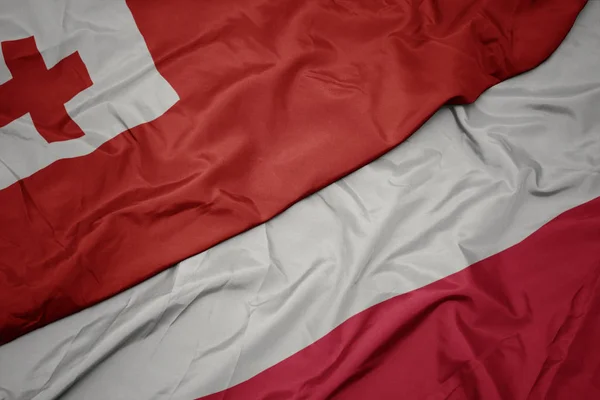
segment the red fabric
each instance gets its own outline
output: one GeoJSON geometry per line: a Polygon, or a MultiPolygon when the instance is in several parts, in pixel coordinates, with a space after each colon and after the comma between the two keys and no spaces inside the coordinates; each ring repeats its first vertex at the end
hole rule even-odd
{"type": "Polygon", "coordinates": [[[65,108],[64,104],[70,100],[77,94],[92,85],[91,79],[83,62],[78,53],[71,54],[51,68],[47,69],[44,61],[37,48],[34,37],[23,39],[3,42],[1,48],[6,64],[13,78],[0,86],[0,116],[0,127],[4,126],[29,112],[37,131],[49,142],[59,141],[77,138],[85,135],[83,131],[70,117],[65,108]]]}
{"type": "Polygon", "coordinates": [[[351,318],[320,340],[253,378],[228,390],[209,396],[204,400],[267,399],[426,399],[431,400],[562,399],[595,400],[600,398],[600,294],[600,198],[566,212],[518,244],[445,279],[379,304],[351,318]]]}
{"type": "Polygon", "coordinates": [[[0,344],[106,298],[149,277],[183,259],[270,218],[299,199],[362,166],[406,139],[446,101],[472,101],[487,87],[538,64],[558,46],[570,28],[586,0],[443,0],[385,1],[359,0],[263,1],[129,0],[128,4],[161,74],[176,90],[181,100],[160,118],[119,135],[86,157],[61,160],[0,192],[0,344]]]}

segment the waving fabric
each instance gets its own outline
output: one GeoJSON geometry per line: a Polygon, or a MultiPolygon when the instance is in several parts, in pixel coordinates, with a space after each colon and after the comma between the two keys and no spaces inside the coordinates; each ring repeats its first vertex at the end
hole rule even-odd
{"type": "Polygon", "coordinates": [[[599,331],[598,262],[600,171],[600,2],[592,1],[583,10],[570,33],[550,59],[534,70],[494,86],[472,104],[445,106],[404,143],[366,166],[301,201],[273,219],[190,258],[109,299],[0,346],[0,398],[4,400],[193,399],[208,395],[210,399],[424,399],[600,399],[600,353],[595,350],[599,331]]]}
{"type": "Polygon", "coordinates": [[[408,137],[444,103],[471,102],[488,87],[537,65],[550,55],[566,35],[586,1],[481,0],[407,1],[194,1],[122,0],[43,3],[13,0],[0,5],[2,54],[0,117],[0,344],[100,301],[150,277],[181,260],[267,220],[300,199],[378,157],[408,137]]]}

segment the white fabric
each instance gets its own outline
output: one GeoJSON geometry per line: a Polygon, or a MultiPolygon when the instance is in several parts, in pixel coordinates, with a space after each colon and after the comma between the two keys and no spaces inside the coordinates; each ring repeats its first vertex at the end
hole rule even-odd
{"type": "Polygon", "coordinates": [[[485,93],[474,105],[444,108],[410,139],[380,159],[301,202],[273,220],[183,262],[173,268],[105,302],[0,347],[0,399],[192,399],[239,383],[312,343],[352,315],[372,305],[444,277],[516,243],[560,213],[600,195],[600,47],[600,3],[590,1],[567,40],[549,61],[533,71],[501,84],[485,93]]]}
{"type": "MultiPolygon", "coordinates": [[[[85,136],[67,141],[48,143],[36,130],[29,114],[10,123],[0,129],[0,190],[22,178],[29,176],[59,159],[76,157],[89,154],[105,142],[128,129],[157,118],[178,101],[178,96],[172,87],[157,71],[146,45],[124,0],[79,0],[75,1],[1,0],[0,5],[0,42],[22,39],[33,35],[48,69],[77,50],[84,63],[93,82],[92,86],[78,94],[66,104],[67,112],[83,131],[85,136]]],[[[3,56],[0,56],[0,85],[12,78],[3,56]]]]}

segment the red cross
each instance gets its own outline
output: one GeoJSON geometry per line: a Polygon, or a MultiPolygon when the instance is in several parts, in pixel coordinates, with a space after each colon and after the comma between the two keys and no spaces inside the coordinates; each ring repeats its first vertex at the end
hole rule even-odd
{"type": "Polygon", "coordinates": [[[82,137],[84,133],[68,114],[64,105],[77,94],[93,84],[85,66],[78,53],[73,53],[59,62],[52,68],[48,69],[38,49],[34,37],[2,42],[1,46],[6,64],[12,75],[12,79],[0,86],[0,127],[4,126],[28,113],[29,113],[36,129],[48,142],[62,141],[82,137]]]}

